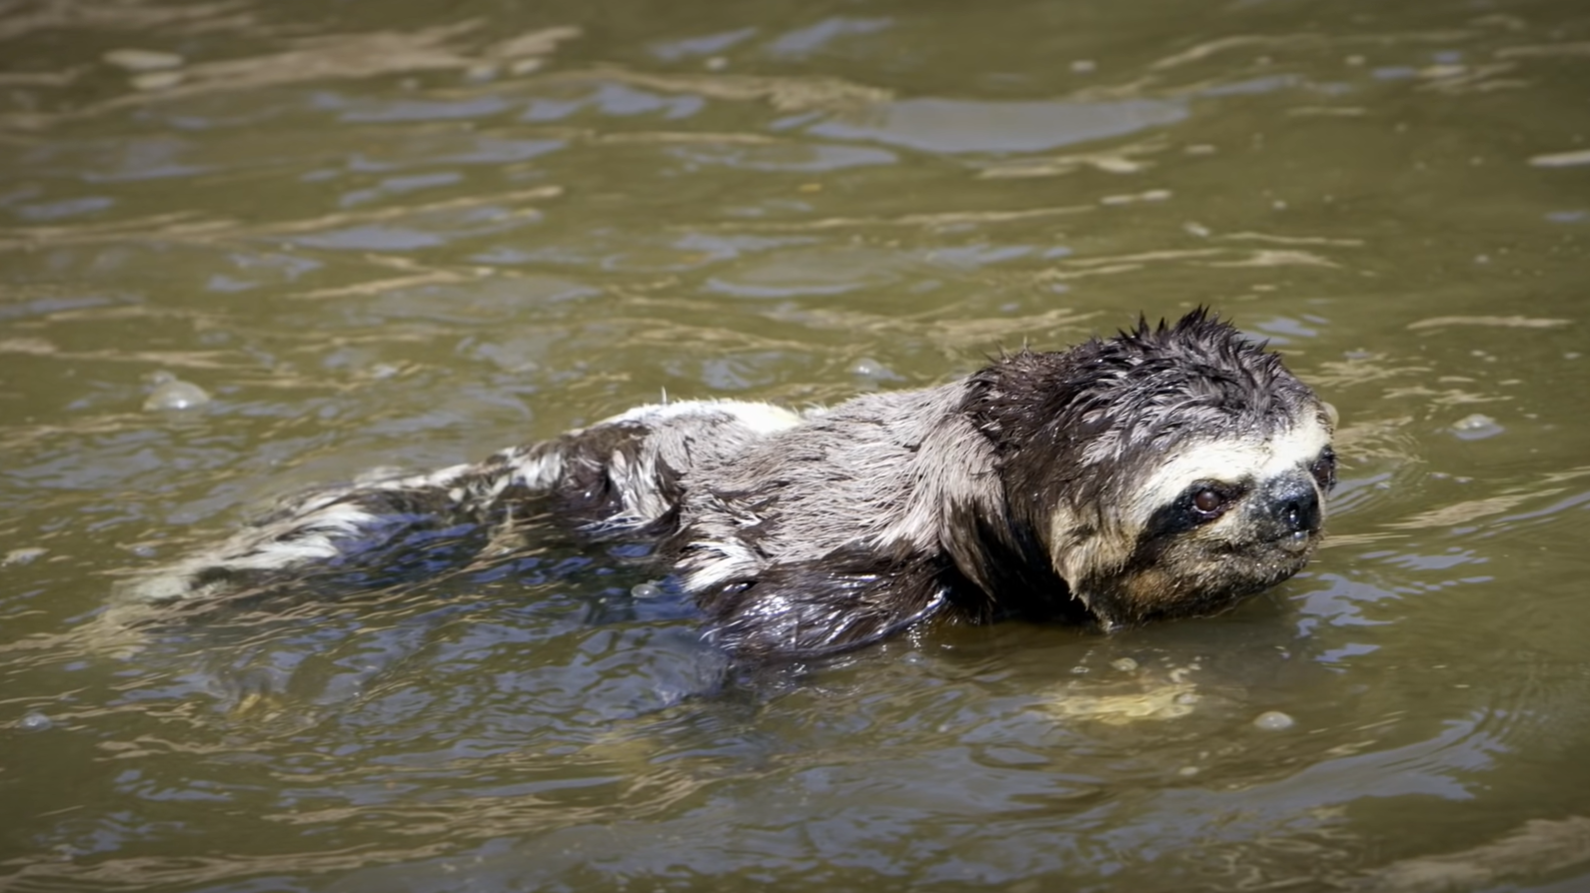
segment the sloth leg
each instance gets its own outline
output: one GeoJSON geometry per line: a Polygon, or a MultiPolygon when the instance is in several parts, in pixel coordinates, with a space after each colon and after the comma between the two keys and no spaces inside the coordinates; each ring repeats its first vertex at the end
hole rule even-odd
{"type": "Polygon", "coordinates": [[[138,600],[160,602],[203,598],[289,582],[317,572],[364,573],[373,577],[389,577],[434,566],[447,551],[478,550],[500,535],[499,522],[521,520],[531,512],[509,510],[542,491],[548,483],[526,476],[542,458],[535,447],[505,451],[480,464],[456,466],[428,474],[375,479],[312,491],[288,500],[272,513],[219,543],[134,581],[125,591],[138,600]]]}
{"type": "Polygon", "coordinates": [[[122,590],[140,601],[169,602],[259,590],[329,576],[330,589],[456,569],[477,557],[511,550],[525,522],[547,520],[583,539],[633,538],[650,541],[671,533],[677,526],[683,476],[700,447],[727,454],[778,426],[798,422],[794,414],[758,404],[703,402],[644,408],[545,441],[503,450],[476,464],[460,465],[427,474],[383,477],[313,491],[288,501],[271,515],[218,544],[136,580],[122,590]]]}
{"type": "Polygon", "coordinates": [[[333,590],[457,570],[479,556],[509,552],[527,522],[550,521],[584,539],[653,538],[669,531],[676,518],[680,488],[674,470],[659,453],[651,428],[628,422],[610,422],[545,441],[502,450],[479,463],[459,465],[426,474],[378,477],[301,494],[226,540],[136,580],[123,591],[140,601],[166,602],[250,593],[323,578],[333,590]]]}

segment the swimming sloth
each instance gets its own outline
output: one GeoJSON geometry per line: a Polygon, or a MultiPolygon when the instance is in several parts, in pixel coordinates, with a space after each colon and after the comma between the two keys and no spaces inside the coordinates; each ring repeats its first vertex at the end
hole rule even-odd
{"type": "Polygon", "coordinates": [[[311,491],[217,546],[152,574],[134,588],[144,600],[178,601],[286,586],[326,568],[411,566],[432,539],[486,546],[495,532],[531,517],[550,517],[585,540],[648,540],[704,615],[704,637],[744,660],[795,659],[839,653],[929,622],[980,623],[1011,615],[1092,624],[1107,631],[1153,620],[1214,614],[1297,573],[1317,547],[1336,470],[1328,408],[1273,354],[1200,308],[1173,324],[1147,324],[1061,352],[1011,354],[960,380],[932,388],[862,395],[833,407],[797,412],[764,403],[709,399],[646,405],[546,441],[510,448],[474,464],[311,491]]]}

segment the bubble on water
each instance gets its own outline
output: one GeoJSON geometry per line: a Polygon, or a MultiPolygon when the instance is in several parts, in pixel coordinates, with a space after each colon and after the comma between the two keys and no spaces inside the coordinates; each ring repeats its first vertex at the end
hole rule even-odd
{"type": "Polygon", "coordinates": [[[660,597],[663,593],[660,587],[653,583],[648,582],[635,585],[630,591],[631,596],[638,599],[654,599],[660,597]]]}
{"type": "Polygon", "coordinates": [[[849,370],[852,375],[876,381],[891,380],[896,380],[900,377],[880,362],[867,356],[856,361],[849,370]]]}
{"type": "Polygon", "coordinates": [[[157,411],[184,410],[199,407],[211,402],[211,396],[198,385],[175,378],[169,378],[158,383],[142,405],[145,411],[157,411]]]}
{"type": "Polygon", "coordinates": [[[1270,731],[1280,731],[1288,729],[1295,725],[1295,720],[1286,713],[1278,711],[1266,711],[1253,720],[1253,725],[1261,730],[1270,731]]]}
{"type": "Polygon", "coordinates": [[[1451,430],[1458,437],[1465,440],[1476,440],[1491,437],[1501,433],[1505,430],[1496,420],[1483,414],[1476,413],[1465,417],[1452,424],[1451,430]]]}
{"type": "Polygon", "coordinates": [[[34,732],[47,730],[53,726],[53,721],[43,713],[35,711],[24,715],[18,723],[18,727],[23,731],[34,732]]]}
{"type": "Polygon", "coordinates": [[[1121,672],[1132,672],[1137,670],[1139,666],[1138,662],[1129,657],[1122,657],[1111,662],[1111,666],[1115,669],[1121,672]]]}

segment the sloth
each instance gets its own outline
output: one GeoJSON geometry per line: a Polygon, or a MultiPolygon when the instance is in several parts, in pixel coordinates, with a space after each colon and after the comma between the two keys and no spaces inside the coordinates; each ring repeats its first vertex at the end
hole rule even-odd
{"type": "Polygon", "coordinates": [[[704,639],[747,661],[809,659],[848,651],[930,623],[983,623],[1010,616],[1086,624],[1108,632],[1156,620],[1215,614],[1297,573],[1317,548],[1335,475],[1331,411],[1266,348],[1200,307],[1173,324],[1147,323],[1061,351],[1004,354],[970,376],[934,388],[865,394],[829,408],[794,411],[758,401],[697,400],[640,406],[582,429],[431,473],[380,478],[309,492],[215,547],[155,573],[135,588],[146,601],[178,602],[288,586],[322,569],[402,565],[443,539],[483,550],[499,531],[544,518],[588,541],[643,540],[701,611],[704,639]]]}

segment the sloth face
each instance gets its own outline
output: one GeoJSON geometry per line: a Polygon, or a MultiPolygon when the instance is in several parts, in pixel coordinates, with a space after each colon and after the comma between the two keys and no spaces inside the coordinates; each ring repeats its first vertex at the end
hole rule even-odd
{"type": "Polygon", "coordinates": [[[1132,497],[1101,519],[1090,566],[1077,567],[1072,589],[1105,628],[1134,625],[1151,619],[1213,614],[1228,608],[1247,596],[1287,579],[1304,566],[1321,540],[1326,496],[1335,482],[1335,457],[1330,446],[1330,427],[1322,412],[1317,412],[1264,439],[1196,440],[1180,445],[1158,464],[1132,497]]]}
{"type": "Polygon", "coordinates": [[[1076,599],[1106,629],[1154,619],[1215,613],[1300,571],[1318,544],[1325,514],[1324,497],[1335,481],[1331,414],[1312,390],[1287,370],[1278,356],[1200,308],[1174,323],[1152,327],[1145,321],[1113,338],[1091,340],[1061,354],[1018,353],[973,376],[969,415],[994,446],[1012,526],[1003,536],[1020,550],[1037,540],[1069,599],[1076,599]]]}

